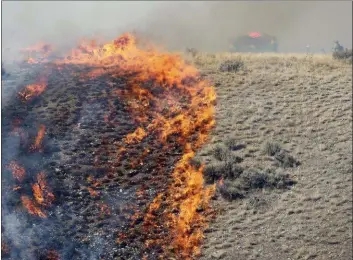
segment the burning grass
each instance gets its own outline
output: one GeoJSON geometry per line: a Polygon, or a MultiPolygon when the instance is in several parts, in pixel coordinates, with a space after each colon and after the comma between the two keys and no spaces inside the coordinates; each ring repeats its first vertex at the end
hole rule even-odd
{"type": "Polygon", "coordinates": [[[33,199],[26,195],[21,195],[21,200],[23,205],[31,215],[34,215],[42,218],[46,218],[48,216],[47,215],[44,211],[44,209],[50,207],[55,198],[53,194],[49,188],[47,183],[45,174],[42,172],[38,174],[37,175],[37,182],[32,185],[33,199]]]}
{"type": "Polygon", "coordinates": [[[35,139],[33,144],[31,145],[30,150],[33,151],[42,151],[42,142],[45,135],[45,131],[46,129],[45,125],[40,125],[39,128],[38,133],[35,139]]]}
{"type": "Polygon", "coordinates": [[[13,179],[14,177],[17,181],[22,182],[25,177],[25,170],[22,166],[18,165],[18,163],[14,161],[11,161],[9,165],[7,167],[12,171],[13,179]]]}
{"type": "MultiPolygon", "coordinates": [[[[130,113],[129,132],[110,143],[106,140],[102,140],[93,164],[101,169],[102,175],[86,178],[87,187],[83,184],[83,189],[92,200],[102,199],[102,186],[126,172],[131,178],[131,182],[136,181],[134,177],[150,160],[154,160],[155,169],[150,169],[149,181],[145,186],[148,191],[139,190],[136,194],[136,199],[143,201],[154,194],[155,199],[147,205],[146,209],[134,209],[133,221],[119,237],[118,247],[123,248],[127,244],[131,244],[131,249],[139,247],[139,257],[157,254],[161,258],[191,259],[200,254],[200,247],[210,212],[209,202],[215,191],[215,185],[207,186],[204,182],[203,165],[195,166],[192,162],[196,150],[206,142],[209,134],[214,125],[214,107],[216,99],[214,88],[207,82],[201,79],[196,68],[186,63],[179,55],[160,52],[153,48],[142,49],[137,46],[135,38],[129,34],[125,34],[110,43],[100,44],[94,41],[83,42],[66,57],[62,59],[55,60],[51,66],[61,72],[67,69],[74,78],[79,78],[80,83],[98,80],[108,82],[104,93],[108,100],[108,107],[101,119],[111,128],[121,127],[116,117],[116,106],[119,105],[130,113]],[[179,153],[174,167],[166,167],[167,155],[172,152],[179,153]],[[161,158],[155,158],[155,153],[162,154],[161,158]],[[138,242],[134,241],[137,236],[138,242]]],[[[48,186],[45,175],[40,172],[32,186],[33,199],[28,193],[21,195],[22,204],[30,214],[43,218],[47,217],[47,210],[53,205],[54,194],[48,186]]],[[[48,77],[42,77],[39,81],[26,87],[19,95],[24,104],[29,105],[34,98],[43,94],[47,88],[48,77]]],[[[29,149],[33,152],[43,151],[43,140],[47,130],[45,124],[40,124],[37,135],[29,149]]],[[[113,214],[109,205],[103,202],[95,204],[99,210],[99,218],[108,218],[113,214]]],[[[42,46],[40,49],[46,53],[50,51],[42,46]]]]}

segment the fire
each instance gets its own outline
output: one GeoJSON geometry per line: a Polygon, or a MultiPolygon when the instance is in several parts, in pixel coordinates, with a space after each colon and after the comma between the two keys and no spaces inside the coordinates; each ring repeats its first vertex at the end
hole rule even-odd
{"type": "MultiPolygon", "coordinates": [[[[207,140],[208,134],[214,125],[214,105],[216,97],[213,87],[208,86],[207,82],[200,80],[197,69],[185,63],[180,56],[167,53],[160,53],[153,49],[143,50],[137,47],[135,38],[129,34],[124,34],[113,42],[101,45],[96,42],[86,42],[71,52],[70,56],[56,63],[65,64],[87,65],[94,68],[83,77],[92,78],[107,74],[119,77],[126,75],[135,75],[128,80],[129,88],[126,90],[115,89],[114,94],[120,99],[126,102],[135,121],[141,124],[135,131],[127,135],[119,145],[117,161],[123,153],[128,151],[124,144],[136,144],[141,142],[149,135],[158,135],[161,144],[167,147],[168,138],[177,136],[177,140],[184,150],[184,154],[172,174],[173,180],[167,191],[159,194],[150,205],[143,224],[147,234],[154,233],[149,231],[150,228],[158,228],[158,221],[162,221],[165,226],[169,228],[169,238],[150,235],[145,242],[146,247],[157,244],[161,246],[164,251],[161,257],[168,257],[167,245],[171,244],[179,259],[190,259],[199,253],[200,244],[203,237],[202,233],[207,224],[207,219],[200,211],[207,209],[209,201],[215,190],[215,186],[205,187],[202,173],[203,167],[198,169],[191,165],[190,161],[194,156],[195,151],[207,140]],[[157,89],[153,92],[145,83],[152,80],[157,89]],[[156,211],[161,212],[160,220],[156,219],[156,211]]],[[[131,162],[132,167],[143,162],[138,158],[131,162]]],[[[109,122],[109,116],[105,115],[105,120],[109,122]]],[[[114,84],[109,85],[114,89],[114,84]]]]}
{"type": "Polygon", "coordinates": [[[125,143],[130,144],[140,142],[147,134],[143,129],[139,127],[132,133],[127,135],[125,139],[125,143]]]}
{"type": "Polygon", "coordinates": [[[48,207],[51,205],[55,198],[53,194],[49,189],[45,178],[45,174],[42,172],[37,175],[37,183],[33,184],[32,187],[33,192],[34,196],[35,199],[38,204],[44,206],[44,207],[48,207]]]}
{"type": "Polygon", "coordinates": [[[50,190],[48,186],[46,180],[44,172],[40,172],[37,176],[37,182],[32,185],[32,188],[34,200],[25,195],[21,196],[21,200],[23,205],[27,210],[30,214],[38,216],[42,218],[46,218],[47,216],[42,209],[51,206],[51,205],[55,198],[53,194],[50,190]]]}
{"type": "Polygon", "coordinates": [[[87,188],[87,189],[92,197],[95,197],[99,195],[99,192],[98,192],[92,188],[90,187],[87,188]]]}
{"type": "Polygon", "coordinates": [[[51,54],[53,50],[53,46],[52,45],[41,42],[38,43],[34,45],[21,50],[22,52],[27,54],[27,62],[30,64],[36,64],[42,62],[47,61],[46,58],[51,54]]]}
{"type": "Polygon", "coordinates": [[[47,256],[46,255],[46,260],[60,260],[59,254],[54,250],[49,250],[47,256]]]}
{"type": "Polygon", "coordinates": [[[36,44],[26,48],[24,48],[20,51],[25,52],[42,52],[46,54],[50,53],[53,49],[53,47],[49,44],[42,42],[40,42],[36,44]]]}
{"type": "Polygon", "coordinates": [[[42,218],[46,218],[47,216],[36,204],[36,203],[27,196],[21,196],[21,200],[23,205],[27,210],[30,214],[38,216],[42,218]]]}
{"type": "Polygon", "coordinates": [[[19,190],[23,187],[19,186],[15,186],[15,188],[14,186],[12,190],[15,191],[19,190]]]}
{"type": "MultiPolygon", "coordinates": [[[[127,88],[122,90],[113,81],[109,83],[113,96],[126,105],[133,121],[139,125],[134,131],[128,134],[120,141],[116,141],[115,161],[119,162],[122,157],[128,157],[133,145],[148,145],[151,136],[156,137],[163,152],[175,146],[184,152],[172,172],[172,182],[162,184],[166,185],[150,204],[141,224],[144,230],[144,242],[146,247],[159,246],[162,251],[159,257],[164,259],[172,257],[179,259],[191,259],[200,254],[200,247],[203,237],[203,232],[207,225],[207,211],[209,207],[209,202],[215,190],[215,186],[206,187],[203,178],[203,167],[196,168],[190,163],[197,149],[206,142],[209,134],[215,123],[214,119],[216,95],[214,89],[207,82],[200,79],[199,73],[195,67],[186,63],[179,55],[159,52],[153,48],[145,50],[139,48],[136,43],[136,39],[130,34],[124,34],[115,40],[106,44],[100,44],[96,41],[84,41],[66,57],[55,62],[58,67],[67,64],[83,65],[90,68],[87,73],[83,73],[79,75],[82,80],[108,75],[114,78],[127,78],[127,88]],[[167,232],[157,232],[165,228],[167,232]],[[170,253],[171,247],[174,254],[170,253]]],[[[38,177],[37,183],[32,186],[34,197],[34,201],[22,195],[22,202],[31,214],[45,216],[39,206],[45,207],[50,205],[55,196],[46,189],[45,177],[38,177]]],[[[36,84],[27,87],[21,95],[26,100],[39,95],[45,90],[46,84],[36,84]]],[[[133,167],[143,165],[145,157],[151,152],[148,147],[134,153],[134,158],[127,158],[133,167]]],[[[41,125],[32,148],[40,151],[45,132],[45,126],[41,125]]],[[[109,207],[105,204],[100,204],[101,216],[111,214],[109,207]]],[[[104,117],[105,123],[115,116],[111,109],[104,117]]],[[[88,188],[92,196],[96,196],[96,190],[88,188]]],[[[144,197],[142,192],[138,192],[136,197],[144,197]]],[[[94,162],[99,166],[99,156],[94,162]]],[[[126,235],[119,237],[119,241],[125,239],[126,235]]],[[[87,180],[92,184],[95,181],[91,178],[87,180]]],[[[116,126],[116,121],[110,124],[116,126]]],[[[135,220],[140,217],[134,215],[135,220]]]]}
{"type": "Polygon", "coordinates": [[[41,151],[42,147],[41,146],[45,133],[46,128],[45,125],[40,125],[39,128],[38,133],[35,139],[34,143],[30,148],[31,151],[41,151]]]}
{"type": "Polygon", "coordinates": [[[18,93],[20,97],[23,101],[27,101],[33,98],[34,97],[38,96],[46,89],[47,85],[45,81],[44,80],[40,80],[38,83],[27,85],[24,90],[18,93]]]}
{"type": "Polygon", "coordinates": [[[12,172],[13,178],[21,182],[24,180],[25,176],[25,170],[22,166],[18,165],[18,163],[14,161],[11,161],[9,165],[6,167],[9,168],[12,172]]]}

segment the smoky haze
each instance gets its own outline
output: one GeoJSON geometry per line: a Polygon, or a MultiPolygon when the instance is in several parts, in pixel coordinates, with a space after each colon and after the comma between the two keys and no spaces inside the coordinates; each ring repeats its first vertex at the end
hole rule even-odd
{"type": "Polygon", "coordinates": [[[205,51],[227,51],[230,44],[229,40],[238,35],[252,31],[264,32],[276,36],[279,41],[279,51],[284,52],[305,52],[305,46],[310,45],[312,51],[317,52],[323,49],[330,51],[334,40],[339,40],[344,47],[351,48],[352,44],[352,2],[329,1],[325,2],[313,1],[290,2],[285,1],[269,2],[178,2],[174,1],[168,2],[140,2],[136,1],[128,2],[26,2],[12,2],[3,2],[2,34],[3,54],[5,59],[14,59],[19,48],[26,47],[39,41],[45,41],[60,46],[71,45],[84,36],[92,37],[97,34],[113,38],[125,31],[130,31],[134,29],[141,32],[170,49],[177,50],[183,50],[187,47],[192,47],[205,51]]]}

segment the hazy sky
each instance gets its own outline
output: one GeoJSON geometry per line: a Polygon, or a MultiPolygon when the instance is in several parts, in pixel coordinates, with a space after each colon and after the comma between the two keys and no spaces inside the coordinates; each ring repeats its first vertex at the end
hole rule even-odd
{"type": "Polygon", "coordinates": [[[98,33],[115,37],[124,31],[135,29],[141,30],[173,49],[185,49],[185,47],[194,47],[208,51],[226,51],[228,47],[230,38],[249,31],[258,31],[272,34],[278,37],[280,51],[304,51],[307,44],[311,45],[313,50],[330,49],[334,40],[338,40],[346,47],[352,47],[352,2],[326,1],[307,1],[289,2],[285,1],[267,2],[223,2],[217,1],[199,2],[164,2],[140,1],[120,2],[48,1],[19,2],[9,1],[2,1],[2,35],[3,49],[7,48],[6,54],[13,53],[16,48],[24,47],[42,40],[60,45],[69,44],[83,36],[92,35],[98,33]]]}

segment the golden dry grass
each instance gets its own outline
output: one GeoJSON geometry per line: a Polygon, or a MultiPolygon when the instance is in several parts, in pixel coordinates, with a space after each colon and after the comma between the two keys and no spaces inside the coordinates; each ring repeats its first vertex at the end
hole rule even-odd
{"type": "Polygon", "coordinates": [[[330,55],[278,54],[201,54],[185,57],[200,69],[203,76],[209,79],[215,86],[218,97],[216,109],[216,125],[208,145],[200,151],[198,157],[207,164],[212,162],[210,151],[214,145],[222,142],[228,137],[234,137],[238,143],[245,144],[245,148],[235,153],[245,159],[240,166],[264,169],[273,166],[269,157],[262,152],[263,145],[268,141],[279,143],[302,163],[298,168],[285,169],[298,183],[288,191],[262,190],[244,199],[228,202],[220,198],[215,201],[214,205],[220,212],[215,222],[211,223],[206,235],[202,259],[269,259],[273,260],[296,259],[352,259],[352,66],[333,59],[330,55]],[[225,59],[242,59],[245,68],[237,72],[219,72],[219,66],[225,59]]]}

